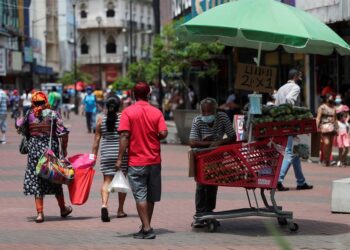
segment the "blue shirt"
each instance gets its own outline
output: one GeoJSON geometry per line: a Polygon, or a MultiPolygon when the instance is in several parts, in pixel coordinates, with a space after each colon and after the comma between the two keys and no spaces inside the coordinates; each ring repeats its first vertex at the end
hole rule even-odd
{"type": "Polygon", "coordinates": [[[95,113],[97,110],[96,102],[96,98],[95,95],[91,94],[88,94],[84,99],[85,112],[90,112],[95,113]]]}
{"type": "Polygon", "coordinates": [[[7,97],[6,93],[2,90],[0,90],[0,115],[4,115],[7,114],[7,97]]]}

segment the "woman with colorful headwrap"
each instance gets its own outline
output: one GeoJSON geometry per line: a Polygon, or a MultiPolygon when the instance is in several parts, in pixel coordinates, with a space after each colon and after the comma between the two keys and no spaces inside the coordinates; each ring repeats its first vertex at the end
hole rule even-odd
{"type": "Polygon", "coordinates": [[[53,122],[52,141],[52,151],[58,156],[60,152],[59,147],[59,137],[61,140],[61,152],[64,158],[67,154],[68,135],[69,131],[64,127],[62,120],[57,112],[50,109],[47,97],[44,92],[38,91],[33,93],[31,101],[32,105],[30,109],[23,118],[16,120],[16,127],[18,131],[28,139],[28,156],[27,167],[24,179],[24,195],[34,195],[37,212],[36,222],[39,223],[44,221],[43,207],[43,199],[45,195],[55,195],[59,205],[61,217],[67,217],[72,211],[72,207],[66,206],[63,193],[62,185],[52,183],[36,175],[36,166],[40,158],[48,148],[49,144],[51,129],[51,122],[53,122]]]}

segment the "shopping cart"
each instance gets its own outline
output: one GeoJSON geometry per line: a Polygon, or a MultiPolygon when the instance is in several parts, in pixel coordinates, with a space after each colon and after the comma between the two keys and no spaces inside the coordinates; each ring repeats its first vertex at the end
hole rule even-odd
{"type": "Polygon", "coordinates": [[[277,205],[275,198],[275,193],[281,167],[284,155],[284,151],[287,141],[287,136],[265,138],[261,140],[249,143],[245,142],[241,142],[230,145],[222,146],[210,151],[202,151],[196,155],[196,181],[201,184],[218,186],[241,187],[245,188],[246,193],[248,200],[249,208],[245,208],[226,211],[195,214],[194,220],[206,221],[210,232],[216,231],[218,224],[217,219],[223,219],[252,216],[275,217],[280,225],[288,225],[290,231],[298,231],[298,225],[293,222],[293,213],[289,211],[282,211],[282,207],[277,205]],[[255,190],[260,187],[260,194],[264,206],[260,208],[255,190]],[[252,206],[248,190],[252,191],[256,205],[252,206]],[[271,203],[270,205],[265,194],[266,189],[270,191],[270,197],[271,203]]]}

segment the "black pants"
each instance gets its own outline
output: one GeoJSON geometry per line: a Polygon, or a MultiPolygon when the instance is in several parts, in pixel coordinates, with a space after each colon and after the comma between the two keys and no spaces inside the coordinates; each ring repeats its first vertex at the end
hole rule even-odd
{"type": "Polygon", "coordinates": [[[218,187],[216,186],[202,185],[197,183],[196,190],[195,202],[196,204],[196,214],[201,213],[207,212],[211,212],[215,209],[216,205],[216,200],[218,187]]]}
{"type": "Polygon", "coordinates": [[[92,128],[93,124],[93,112],[85,112],[86,118],[87,128],[89,133],[91,133],[92,128]]]}

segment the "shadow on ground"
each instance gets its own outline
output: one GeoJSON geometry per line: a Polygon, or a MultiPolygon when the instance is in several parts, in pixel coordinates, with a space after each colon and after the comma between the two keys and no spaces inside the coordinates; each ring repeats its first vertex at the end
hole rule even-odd
{"type": "MultiPolygon", "coordinates": [[[[308,235],[336,235],[345,234],[350,232],[350,225],[341,223],[335,223],[322,221],[310,220],[294,220],[298,225],[300,229],[296,232],[290,232],[288,226],[281,226],[277,223],[277,219],[248,218],[238,219],[220,220],[221,226],[217,228],[217,233],[238,235],[247,236],[266,236],[270,237],[271,235],[269,231],[266,226],[266,223],[270,223],[275,226],[278,231],[283,235],[291,235],[295,234],[308,235]]],[[[194,229],[193,232],[203,232],[208,231],[207,227],[202,229],[194,229]]]]}

